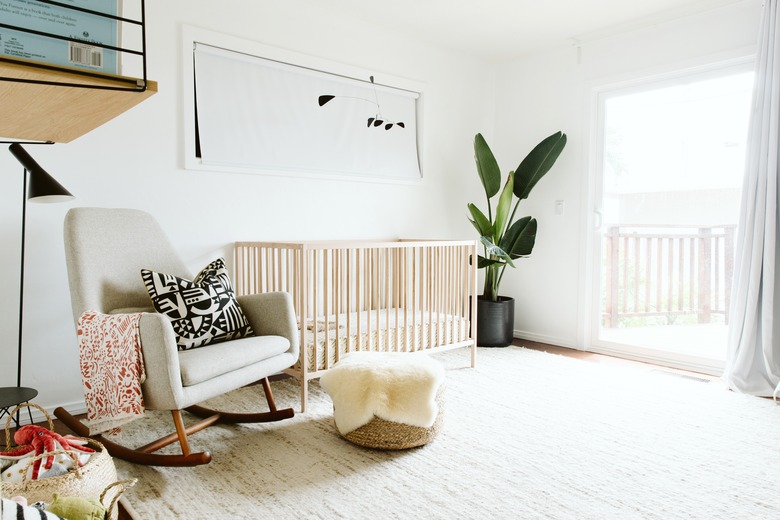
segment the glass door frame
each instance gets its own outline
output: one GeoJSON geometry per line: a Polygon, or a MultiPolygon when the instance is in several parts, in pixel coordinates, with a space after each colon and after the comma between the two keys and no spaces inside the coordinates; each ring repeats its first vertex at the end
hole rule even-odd
{"type": "Polygon", "coordinates": [[[583,221],[582,234],[586,237],[583,249],[583,283],[581,303],[584,310],[580,323],[581,339],[586,351],[598,353],[680,369],[715,375],[721,374],[724,366],[722,361],[702,357],[607,341],[599,337],[601,322],[601,269],[604,244],[604,223],[602,218],[603,202],[603,186],[605,100],[612,96],[638,92],[754,70],[754,55],[716,62],[704,66],[684,68],[663,74],[638,76],[626,81],[591,85],[589,101],[590,118],[589,124],[590,136],[588,162],[587,202],[583,205],[588,216],[583,221]]]}

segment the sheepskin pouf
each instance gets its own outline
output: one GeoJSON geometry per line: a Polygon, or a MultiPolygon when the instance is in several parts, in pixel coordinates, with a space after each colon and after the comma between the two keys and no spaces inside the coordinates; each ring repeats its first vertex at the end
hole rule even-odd
{"type": "Polygon", "coordinates": [[[444,370],[441,364],[424,354],[404,353],[355,352],[347,354],[320,378],[321,386],[330,396],[334,404],[334,418],[337,429],[342,436],[351,442],[366,447],[390,450],[405,449],[424,445],[434,439],[441,425],[444,370]]]}

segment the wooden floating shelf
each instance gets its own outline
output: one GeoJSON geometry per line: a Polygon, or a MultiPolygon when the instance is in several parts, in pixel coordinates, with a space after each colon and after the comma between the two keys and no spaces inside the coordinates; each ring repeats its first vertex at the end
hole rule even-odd
{"type": "Polygon", "coordinates": [[[137,91],[104,89],[99,87],[113,87],[132,88],[143,81],[121,76],[103,75],[99,77],[84,75],[81,69],[65,70],[42,68],[21,60],[2,60],[0,64],[0,91],[0,136],[6,138],[67,143],[102,125],[157,93],[157,82],[147,81],[146,89],[137,91]],[[27,81],[40,81],[84,85],[92,88],[34,83],[27,81]]]}

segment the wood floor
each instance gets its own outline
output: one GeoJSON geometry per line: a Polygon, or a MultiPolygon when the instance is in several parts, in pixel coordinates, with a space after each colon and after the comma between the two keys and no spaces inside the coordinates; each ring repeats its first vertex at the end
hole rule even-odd
{"type": "MultiPolygon", "coordinates": [[[[710,379],[717,379],[716,377],[707,375],[682,371],[645,363],[628,360],[606,355],[594,353],[527,340],[515,339],[513,345],[544,352],[566,356],[590,362],[600,363],[621,366],[630,366],[652,370],[663,370],[675,373],[679,373],[695,377],[710,379]]],[[[58,420],[54,420],[54,430],[61,434],[72,433],[63,425],[58,420]]],[[[130,516],[120,505],[119,514],[119,520],[132,520],[130,516]]],[[[48,427],[47,423],[43,422],[37,425],[48,427]]]]}
{"type": "Polygon", "coordinates": [[[607,355],[584,351],[527,340],[515,339],[513,345],[535,350],[566,356],[586,361],[617,366],[625,366],[643,369],[650,371],[663,371],[701,379],[712,380],[719,380],[717,376],[684,370],[671,368],[654,364],[629,360],[607,355]]]}

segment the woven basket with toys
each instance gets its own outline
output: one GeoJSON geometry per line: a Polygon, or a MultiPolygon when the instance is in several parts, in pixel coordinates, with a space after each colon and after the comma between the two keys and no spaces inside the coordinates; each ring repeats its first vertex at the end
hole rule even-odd
{"type": "Polygon", "coordinates": [[[62,436],[54,432],[53,421],[47,412],[40,406],[31,403],[17,406],[10,414],[5,426],[6,440],[5,451],[0,452],[3,515],[1,519],[6,519],[6,509],[23,507],[34,504],[41,509],[46,509],[66,520],[95,519],[117,520],[118,514],[116,503],[126,486],[133,484],[129,481],[118,481],[114,462],[103,445],[97,441],[68,435],[62,436]],[[35,407],[47,417],[49,429],[29,424],[18,428],[13,437],[16,447],[12,445],[10,429],[11,419],[21,407],[35,407]]]}

